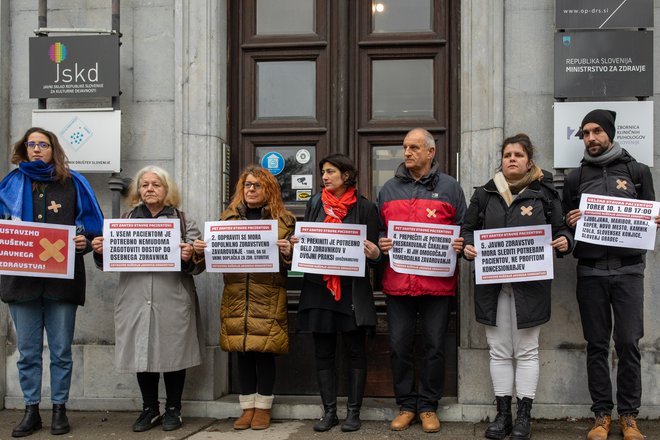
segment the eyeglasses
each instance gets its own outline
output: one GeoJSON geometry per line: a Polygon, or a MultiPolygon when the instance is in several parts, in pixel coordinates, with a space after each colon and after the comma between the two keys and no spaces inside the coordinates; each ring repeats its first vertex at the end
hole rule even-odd
{"type": "Polygon", "coordinates": [[[41,150],[45,150],[51,148],[51,144],[44,142],[40,142],[28,141],[30,142],[25,142],[25,146],[30,149],[34,149],[38,146],[41,150]]]}
{"type": "Polygon", "coordinates": [[[246,182],[245,181],[244,186],[246,189],[254,188],[254,190],[258,190],[262,188],[262,185],[258,183],[254,182],[246,182]]]}

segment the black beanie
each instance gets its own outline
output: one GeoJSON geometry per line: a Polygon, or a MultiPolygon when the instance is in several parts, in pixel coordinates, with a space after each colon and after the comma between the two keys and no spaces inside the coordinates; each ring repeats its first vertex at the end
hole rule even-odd
{"type": "Polygon", "coordinates": [[[597,109],[588,113],[583,119],[578,133],[578,137],[583,138],[582,129],[587,123],[597,123],[608,135],[611,141],[614,139],[616,132],[616,128],[615,123],[616,115],[615,111],[601,109],[597,109]]]}

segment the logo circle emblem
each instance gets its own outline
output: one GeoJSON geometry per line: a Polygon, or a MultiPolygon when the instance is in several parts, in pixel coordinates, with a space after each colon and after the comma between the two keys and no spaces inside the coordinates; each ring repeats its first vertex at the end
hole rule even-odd
{"type": "Polygon", "coordinates": [[[267,152],[261,160],[261,167],[265,168],[275,176],[279,174],[283,171],[285,164],[284,158],[281,153],[275,152],[267,152]]]}
{"type": "Polygon", "coordinates": [[[311,158],[311,155],[308,149],[301,149],[296,152],[296,158],[297,162],[301,164],[305,164],[309,162],[311,158]]]}
{"type": "Polygon", "coordinates": [[[49,56],[52,61],[58,64],[65,60],[67,56],[67,49],[65,45],[59,42],[55,42],[50,46],[49,51],[49,56]]]}

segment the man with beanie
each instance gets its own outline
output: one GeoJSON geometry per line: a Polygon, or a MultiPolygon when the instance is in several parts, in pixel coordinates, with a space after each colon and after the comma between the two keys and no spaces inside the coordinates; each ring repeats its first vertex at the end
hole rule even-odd
{"type": "MultiPolygon", "coordinates": [[[[578,241],[573,254],[578,260],[576,290],[584,337],[587,342],[587,363],[588,385],[593,404],[591,408],[595,415],[595,424],[587,436],[587,440],[605,440],[610,429],[613,400],[608,359],[611,334],[614,329],[615,348],[618,359],[616,403],[624,440],[644,440],[635,420],[641,403],[641,355],[638,343],[644,332],[643,317],[645,250],[598,245],[578,241]]],[[[586,149],[580,167],[567,176],[563,193],[563,206],[568,226],[574,229],[582,214],[579,209],[580,197],[582,193],[645,200],[655,200],[652,177],[648,166],[638,162],[614,140],[616,132],[614,111],[598,109],[590,112],[583,118],[578,134],[583,140],[586,149]]],[[[654,221],[660,227],[660,215],[654,221]]]]}

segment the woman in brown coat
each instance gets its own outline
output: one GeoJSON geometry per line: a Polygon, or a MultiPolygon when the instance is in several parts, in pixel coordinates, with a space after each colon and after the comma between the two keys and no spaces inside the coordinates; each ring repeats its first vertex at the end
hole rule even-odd
{"type": "MultiPolygon", "coordinates": [[[[223,350],[237,353],[240,391],[239,400],[243,413],[234,424],[234,429],[264,429],[269,427],[275,377],[275,355],[288,353],[288,334],[286,284],[287,269],[290,265],[292,246],[288,239],[294,231],[295,217],[284,207],[278,182],[268,170],[257,166],[249,166],[240,176],[233,198],[228,208],[221,215],[220,220],[258,220],[273,219],[278,221],[278,245],[280,253],[280,271],[276,273],[228,273],[224,275],[224,287],[221,305],[221,325],[220,344],[223,350]]],[[[205,241],[198,240],[194,242],[195,259],[204,259],[205,241]]]]}

